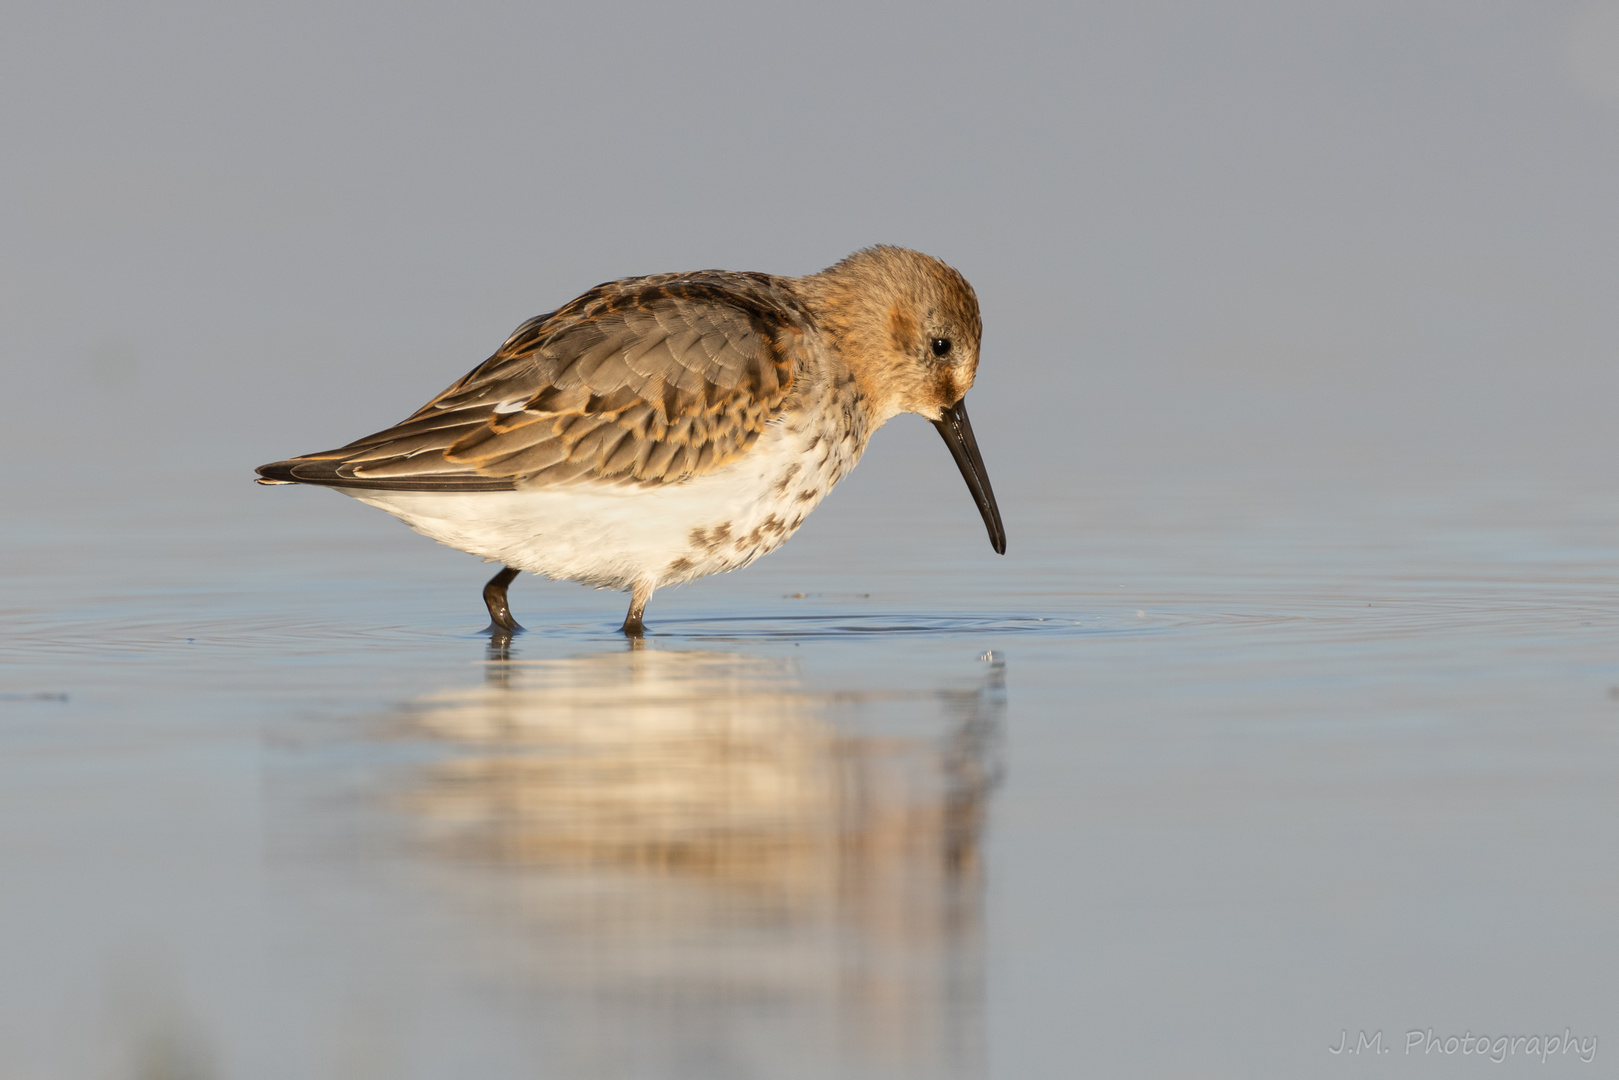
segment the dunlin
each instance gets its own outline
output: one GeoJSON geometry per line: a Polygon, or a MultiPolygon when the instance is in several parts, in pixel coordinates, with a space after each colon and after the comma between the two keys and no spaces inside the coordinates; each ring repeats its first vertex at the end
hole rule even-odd
{"type": "Polygon", "coordinates": [[[519,327],[495,354],[401,423],[340,448],[261,466],[259,484],[305,483],[330,487],[389,512],[439,542],[504,565],[483,591],[496,635],[521,630],[510,613],[505,590],[520,570],[632,593],[623,633],[639,637],[646,605],[654,589],[741,567],[780,546],[859,459],[876,429],[901,412],[917,413],[936,425],[967,482],[998,554],[1005,550],[1004,529],[963,402],[978,367],[981,322],[975,293],[960,272],[915,250],[879,246],[857,252],[823,272],[798,278],[711,270],[625,279],[604,284],[519,327]]]}

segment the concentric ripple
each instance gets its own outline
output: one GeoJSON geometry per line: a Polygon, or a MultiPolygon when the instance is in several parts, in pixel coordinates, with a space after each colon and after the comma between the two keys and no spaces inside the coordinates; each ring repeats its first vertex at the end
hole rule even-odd
{"type": "MultiPolygon", "coordinates": [[[[1085,627],[1081,618],[1070,616],[999,613],[940,614],[865,612],[857,613],[839,612],[780,616],[721,616],[672,620],[649,627],[654,635],[697,640],[791,639],[839,638],[854,635],[913,635],[936,636],[1002,634],[1072,634],[1080,632],[1101,632],[1101,626],[1085,627]]],[[[1146,628],[1129,628],[1133,633],[1146,628]]]]}

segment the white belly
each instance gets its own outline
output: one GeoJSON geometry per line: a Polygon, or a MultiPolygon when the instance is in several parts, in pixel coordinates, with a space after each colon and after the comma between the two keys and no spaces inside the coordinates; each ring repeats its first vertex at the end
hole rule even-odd
{"type": "Polygon", "coordinates": [[[781,545],[859,457],[852,440],[832,440],[771,425],[744,457],[715,473],[670,485],[649,486],[578,484],[526,491],[445,493],[339,489],[361,501],[394,514],[417,531],[447,545],[514,568],[604,588],[658,587],[740,567],[781,545]]]}

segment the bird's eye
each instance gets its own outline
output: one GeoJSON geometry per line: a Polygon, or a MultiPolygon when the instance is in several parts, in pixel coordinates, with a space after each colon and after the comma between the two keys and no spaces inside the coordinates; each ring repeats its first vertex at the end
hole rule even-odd
{"type": "Polygon", "coordinates": [[[942,358],[948,355],[952,348],[952,343],[949,339],[941,338],[934,338],[931,342],[931,348],[932,352],[935,357],[942,358]]]}

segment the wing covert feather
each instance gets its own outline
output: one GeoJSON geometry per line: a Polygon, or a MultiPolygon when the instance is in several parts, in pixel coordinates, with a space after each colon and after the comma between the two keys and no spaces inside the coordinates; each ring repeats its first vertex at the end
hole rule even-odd
{"type": "Polygon", "coordinates": [[[599,286],[558,311],[524,322],[495,354],[400,424],[334,451],[280,462],[261,470],[267,478],[345,486],[432,490],[480,490],[542,487],[584,481],[653,484],[673,483],[720,469],[747,451],[782,407],[794,384],[813,319],[782,280],[763,275],[709,271],[620,281],[599,286]]]}

